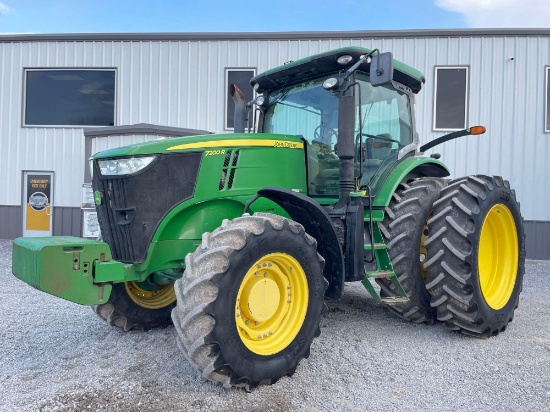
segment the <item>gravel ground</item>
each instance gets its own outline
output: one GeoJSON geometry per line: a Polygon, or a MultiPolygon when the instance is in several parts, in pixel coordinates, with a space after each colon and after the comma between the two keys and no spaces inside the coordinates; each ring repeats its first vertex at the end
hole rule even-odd
{"type": "Polygon", "coordinates": [[[202,379],[179,353],[173,327],[155,331],[125,333],[106,325],[89,309],[37,291],[11,276],[11,241],[0,241],[0,309],[3,315],[0,321],[0,411],[99,410],[141,411],[232,410],[263,411],[359,411],[368,410],[537,411],[550,410],[550,302],[550,262],[528,261],[523,291],[515,319],[504,334],[487,340],[468,338],[448,331],[441,325],[430,326],[409,324],[391,315],[385,307],[373,301],[360,284],[348,284],[341,302],[331,304],[321,324],[322,335],[314,341],[310,358],[302,362],[293,377],[285,377],[273,386],[262,386],[249,393],[241,389],[225,389],[202,379]]]}

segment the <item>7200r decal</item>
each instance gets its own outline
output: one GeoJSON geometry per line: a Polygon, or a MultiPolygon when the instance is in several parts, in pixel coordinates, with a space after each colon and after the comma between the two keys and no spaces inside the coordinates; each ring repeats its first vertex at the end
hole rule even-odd
{"type": "Polygon", "coordinates": [[[224,150],[206,150],[205,152],[205,156],[223,155],[227,152],[224,150]]]}

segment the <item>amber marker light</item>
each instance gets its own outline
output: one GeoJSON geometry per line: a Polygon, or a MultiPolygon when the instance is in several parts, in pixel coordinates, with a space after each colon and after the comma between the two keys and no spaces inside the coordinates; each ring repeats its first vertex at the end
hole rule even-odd
{"type": "Polygon", "coordinates": [[[470,127],[468,130],[471,135],[478,135],[483,134],[486,132],[486,128],[483,126],[472,126],[474,127],[470,127]]]}

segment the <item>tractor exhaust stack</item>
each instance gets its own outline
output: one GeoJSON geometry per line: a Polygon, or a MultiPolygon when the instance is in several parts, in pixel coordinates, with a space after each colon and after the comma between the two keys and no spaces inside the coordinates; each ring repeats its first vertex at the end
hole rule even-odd
{"type": "Polygon", "coordinates": [[[246,103],[245,98],[243,92],[234,84],[229,85],[229,92],[235,104],[234,119],[234,133],[245,133],[246,117],[246,103]]]}

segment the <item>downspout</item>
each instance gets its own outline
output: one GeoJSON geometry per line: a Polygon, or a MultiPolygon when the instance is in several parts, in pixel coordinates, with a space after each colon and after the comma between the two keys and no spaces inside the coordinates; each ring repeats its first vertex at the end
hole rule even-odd
{"type": "Polygon", "coordinates": [[[233,99],[235,105],[234,116],[234,133],[245,133],[246,117],[246,103],[244,95],[240,89],[234,84],[229,85],[229,91],[230,95],[233,99]]]}

